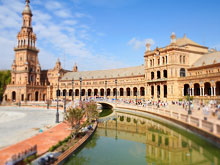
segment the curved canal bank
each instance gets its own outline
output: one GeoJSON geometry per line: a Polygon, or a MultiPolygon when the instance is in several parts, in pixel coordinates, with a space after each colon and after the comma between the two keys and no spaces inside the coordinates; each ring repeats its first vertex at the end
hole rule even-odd
{"type": "Polygon", "coordinates": [[[107,122],[99,123],[99,126],[96,132],[89,142],[78,152],[69,159],[65,164],[98,164],[96,165],[103,164],[107,165],[110,164],[144,164],[148,163],[159,164],[220,164],[220,149],[205,140],[194,134],[178,127],[166,125],[151,119],[120,112],[117,112],[115,120],[110,120],[107,122]]]}
{"type": "Polygon", "coordinates": [[[139,113],[148,114],[152,115],[152,117],[156,117],[157,116],[161,118],[163,118],[174,123],[184,127],[194,132],[199,134],[207,139],[211,142],[215,142],[220,148],[220,125],[219,121],[208,121],[204,119],[203,119],[199,116],[192,115],[188,115],[187,112],[185,112],[177,110],[172,110],[160,108],[156,108],[140,107],[136,106],[120,105],[115,106],[119,109],[126,109],[130,111],[133,114],[139,113]]]}

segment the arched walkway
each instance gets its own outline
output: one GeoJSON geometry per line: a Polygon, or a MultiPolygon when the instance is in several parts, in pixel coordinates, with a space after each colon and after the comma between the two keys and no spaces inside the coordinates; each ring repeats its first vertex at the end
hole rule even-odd
{"type": "Polygon", "coordinates": [[[65,88],[63,91],[63,96],[66,96],[67,90],[65,88]]]}
{"type": "Polygon", "coordinates": [[[122,88],[120,88],[120,96],[123,96],[124,94],[124,89],[122,88]]]}
{"type": "Polygon", "coordinates": [[[184,84],[184,96],[190,95],[189,94],[189,84],[184,84]]]}
{"type": "Polygon", "coordinates": [[[204,85],[204,95],[211,96],[211,84],[208,82],[207,81],[204,85]]]}
{"type": "Polygon", "coordinates": [[[126,88],[127,97],[128,96],[130,96],[130,88],[126,88]]]}
{"type": "Polygon", "coordinates": [[[31,94],[28,94],[27,99],[27,101],[31,101],[31,94]]]}
{"type": "Polygon", "coordinates": [[[92,90],[90,89],[88,89],[88,96],[92,96],[92,90]]]}
{"type": "Polygon", "coordinates": [[[21,97],[21,101],[24,101],[24,94],[22,94],[21,97]]]}
{"type": "Polygon", "coordinates": [[[195,85],[194,83],[194,96],[200,96],[200,84],[196,83],[195,85]]]}
{"type": "Polygon", "coordinates": [[[72,96],[73,94],[73,90],[71,88],[69,91],[69,96],[72,96]]]}
{"type": "Polygon", "coordinates": [[[75,96],[79,96],[79,89],[76,89],[75,92],[75,96]]]}
{"type": "Polygon", "coordinates": [[[98,89],[94,89],[94,96],[98,96],[98,89]]]}
{"type": "Polygon", "coordinates": [[[146,88],[142,87],[140,89],[140,94],[141,96],[145,96],[145,89],[146,88]]]}
{"type": "Polygon", "coordinates": [[[81,92],[81,96],[85,96],[85,89],[82,89],[81,92]]]}
{"type": "Polygon", "coordinates": [[[103,87],[100,91],[100,95],[103,96],[104,96],[104,91],[103,87]]]}
{"type": "Polygon", "coordinates": [[[167,85],[164,85],[164,98],[167,98],[167,85]]]}
{"type": "Polygon", "coordinates": [[[61,91],[59,90],[56,91],[56,96],[60,96],[61,95],[61,91]]]}
{"type": "Polygon", "coordinates": [[[133,89],[133,96],[137,96],[137,88],[135,86],[133,89]]]}
{"type": "Polygon", "coordinates": [[[113,96],[116,96],[117,90],[115,87],[113,90],[113,96]]]}
{"type": "Polygon", "coordinates": [[[220,96],[220,81],[216,82],[216,95],[219,96],[220,96]]]}
{"type": "Polygon", "coordinates": [[[12,101],[16,101],[16,92],[14,90],[12,93],[12,101]]]}
{"type": "Polygon", "coordinates": [[[110,96],[111,92],[111,89],[109,87],[107,90],[107,96],[110,96]]]}
{"type": "Polygon", "coordinates": [[[39,92],[37,90],[35,93],[35,101],[39,101],[39,92]]]}
{"type": "Polygon", "coordinates": [[[46,96],[47,95],[43,94],[43,101],[46,101],[46,96]]]}
{"type": "Polygon", "coordinates": [[[153,99],[154,95],[154,86],[152,84],[151,89],[151,96],[153,99]]]}
{"type": "Polygon", "coordinates": [[[157,88],[157,98],[160,98],[160,85],[158,85],[157,88]]]}

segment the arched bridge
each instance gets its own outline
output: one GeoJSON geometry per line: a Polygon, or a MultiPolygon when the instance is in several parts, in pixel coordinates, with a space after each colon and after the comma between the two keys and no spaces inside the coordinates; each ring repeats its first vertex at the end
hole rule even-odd
{"type": "Polygon", "coordinates": [[[96,100],[96,103],[102,105],[103,108],[106,109],[110,109],[108,108],[112,109],[115,108],[115,103],[110,102],[103,100],[96,100]]]}

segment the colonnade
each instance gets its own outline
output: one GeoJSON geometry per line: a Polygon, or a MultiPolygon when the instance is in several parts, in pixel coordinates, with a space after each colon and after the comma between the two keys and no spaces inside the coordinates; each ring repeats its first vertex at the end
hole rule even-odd
{"type": "Polygon", "coordinates": [[[182,95],[184,96],[188,95],[193,96],[219,96],[220,94],[220,81],[211,81],[213,82],[208,82],[202,83],[204,82],[196,83],[184,84],[183,88],[182,89],[182,95]]]}
{"type": "MultiPolygon", "coordinates": [[[[146,94],[145,87],[132,87],[134,88],[128,87],[118,87],[116,88],[105,88],[107,89],[101,88],[87,88],[89,89],[83,88],[81,90],[81,96],[84,97],[115,97],[117,93],[117,98],[126,98],[139,97],[144,98],[144,97],[146,94]]],[[[80,88],[68,89],[70,88],[61,88],[58,90],[56,90],[56,95],[63,97],[70,97],[74,96],[75,97],[79,97],[80,95],[80,88]]]]}

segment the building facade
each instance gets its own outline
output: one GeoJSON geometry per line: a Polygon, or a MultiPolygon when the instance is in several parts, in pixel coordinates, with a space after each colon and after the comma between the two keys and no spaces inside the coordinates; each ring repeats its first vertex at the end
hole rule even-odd
{"type": "Polygon", "coordinates": [[[23,24],[20,31],[17,36],[17,45],[14,49],[15,53],[15,58],[11,68],[11,82],[7,87],[4,94],[4,101],[16,102],[23,101],[43,101],[56,99],[58,95],[62,99],[66,98],[67,100],[80,99],[85,99],[99,97],[114,99],[139,100],[158,100],[167,101],[183,99],[187,95],[193,96],[197,99],[206,100],[211,100],[213,99],[220,100],[220,53],[215,50],[210,50],[208,47],[200,45],[186,37],[186,35],[182,38],[177,38],[174,32],[171,36],[171,43],[165,47],[150,50],[150,44],[146,43],[146,50],[144,54],[145,64],[140,66],[125,68],[107,70],[91,71],[87,71],[79,72],[76,63],[72,71],[64,70],[58,58],[54,68],[49,70],[41,70],[40,64],[38,60],[38,55],[39,51],[36,47],[36,42],[37,38],[33,31],[32,24],[32,13],[29,5],[30,1],[26,0],[26,4],[23,13],[23,24]]]}

